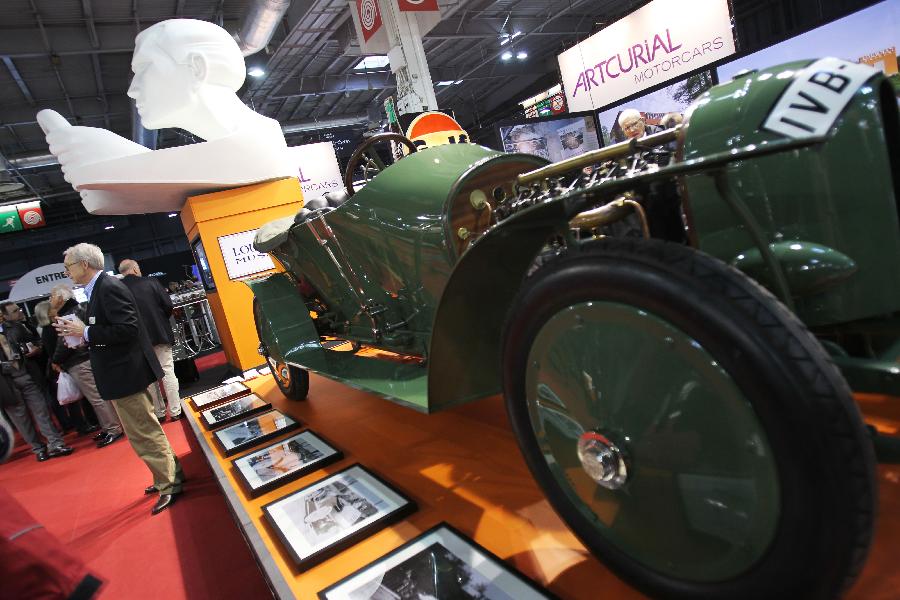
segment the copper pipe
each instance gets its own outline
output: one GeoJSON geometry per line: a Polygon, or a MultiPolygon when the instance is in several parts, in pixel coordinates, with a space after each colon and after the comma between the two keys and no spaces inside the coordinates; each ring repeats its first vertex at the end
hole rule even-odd
{"type": "Polygon", "coordinates": [[[521,174],[517,178],[517,184],[524,185],[551,177],[561,175],[578,168],[582,168],[603,161],[621,158],[633,154],[642,150],[669,143],[677,139],[682,126],[676,126],[675,128],[667,130],[644,137],[630,140],[595,150],[545,166],[535,170],[521,174]]]}
{"type": "Polygon", "coordinates": [[[569,221],[570,227],[580,229],[591,229],[596,227],[613,223],[625,218],[630,212],[634,212],[640,219],[643,236],[649,239],[650,235],[646,214],[642,206],[637,202],[628,198],[621,197],[603,206],[579,213],[569,221]]]}

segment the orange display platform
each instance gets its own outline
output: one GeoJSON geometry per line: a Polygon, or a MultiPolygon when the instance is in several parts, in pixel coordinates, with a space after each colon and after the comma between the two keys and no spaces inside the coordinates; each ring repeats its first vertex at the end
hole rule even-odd
{"type": "MultiPolygon", "coordinates": [[[[235,478],[230,462],[271,442],[266,442],[226,460],[211,441],[211,434],[197,421],[198,413],[184,400],[187,415],[231,505],[234,513],[277,597],[315,599],[318,592],[444,520],[562,599],[583,600],[602,598],[625,600],[645,597],[610,572],[580,544],[551,508],[527,470],[510,429],[501,397],[494,397],[432,415],[424,415],[338,383],[311,374],[309,398],[303,402],[291,402],[282,396],[269,375],[247,382],[254,392],[327,439],[345,454],[342,460],[251,500],[235,478]],[[296,572],[288,555],[262,516],[262,506],[358,461],[415,501],[419,509],[400,523],[377,532],[306,572],[296,572]]],[[[861,577],[847,597],[857,600],[898,598],[900,574],[895,566],[900,550],[900,465],[879,466],[880,512],[873,549],[861,577]]]]}

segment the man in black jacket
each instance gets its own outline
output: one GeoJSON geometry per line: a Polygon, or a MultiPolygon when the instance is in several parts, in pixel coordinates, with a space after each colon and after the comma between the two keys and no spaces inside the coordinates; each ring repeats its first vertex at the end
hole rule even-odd
{"type": "Polygon", "coordinates": [[[26,442],[30,444],[39,462],[55,457],[69,455],[74,449],[65,445],[61,434],[51,419],[44,396],[39,386],[35,383],[26,363],[26,358],[29,352],[35,352],[34,348],[29,348],[31,336],[17,326],[16,316],[21,309],[14,303],[5,301],[0,307],[0,380],[0,402],[9,417],[26,442]],[[29,413],[29,409],[41,433],[47,440],[46,447],[35,431],[29,413]]]}
{"type": "Polygon", "coordinates": [[[164,376],[158,384],[152,384],[150,389],[157,418],[161,423],[165,418],[167,401],[171,421],[182,418],[178,381],[175,374],[172,347],[174,343],[174,336],[169,319],[173,311],[173,305],[169,295],[158,281],[151,277],[143,277],[138,263],[132,259],[126,259],[120,262],[118,269],[123,276],[122,282],[132,291],[141,317],[146,327],[155,353],[163,370],[164,376]],[[165,391],[165,398],[162,397],[160,387],[165,391]]]}
{"type": "Polygon", "coordinates": [[[60,335],[80,336],[88,345],[93,373],[100,395],[113,403],[131,445],[152,472],[154,484],[145,490],[147,494],[158,492],[160,497],[150,513],[155,515],[169,507],[181,491],[183,476],[179,462],[154,414],[148,386],[162,377],[162,371],[154,353],[130,290],[116,278],[102,273],[104,258],[101,249],[93,244],[79,243],[64,252],[64,263],[70,280],[85,286],[85,292],[89,300],[86,312],[87,322],[57,320],[55,327],[60,335]]]}

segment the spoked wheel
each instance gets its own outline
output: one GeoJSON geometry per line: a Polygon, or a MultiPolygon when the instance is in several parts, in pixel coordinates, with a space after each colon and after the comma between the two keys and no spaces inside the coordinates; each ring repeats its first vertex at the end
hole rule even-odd
{"type": "Polygon", "coordinates": [[[527,281],[506,322],[502,362],[504,392],[511,424],[529,467],[555,509],[592,552],[623,577],[653,597],[706,598],[825,598],[837,596],[853,582],[865,559],[872,535],[875,495],[874,460],[870,442],[847,385],[820,345],[789,311],[759,285],[723,263],[686,247],[654,241],[610,239],[569,252],[542,268],[527,281]]]}
{"type": "Polygon", "coordinates": [[[284,396],[293,400],[303,400],[307,398],[309,387],[309,376],[308,371],[275,359],[270,353],[264,340],[268,339],[264,334],[270,326],[262,313],[258,300],[254,297],[253,304],[253,311],[257,334],[260,341],[259,352],[266,360],[278,387],[284,396]]]}

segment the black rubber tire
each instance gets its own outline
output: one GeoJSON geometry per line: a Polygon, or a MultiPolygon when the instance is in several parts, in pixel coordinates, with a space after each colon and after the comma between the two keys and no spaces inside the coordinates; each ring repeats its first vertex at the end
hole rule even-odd
{"type": "Polygon", "coordinates": [[[279,389],[286,398],[297,401],[301,401],[307,399],[309,388],[309,374],[307,370],[288,364],[277,363],[270,355],[262,334],[261,323],[264,318],[257,298],[253,298],[253,314],[257,335],[261,345],[262,354],[271,370],[271,374],[279,389]],[[278,374],[278,370],[283,367],[288,369],[288,376],[286,380],[278,374]]]}
{"type": "Polygon", "coordinates": [[[565,253],[541,268],[525,283],[508,316],[505,326],[501,361],[504,394],[511,425],[530,470],[559,515],[591,551],[619,575],[652,597],[691,598],[833,598],[851,586],[865,562],[872,536],[877,496],[873,448],[849,387],[820,344],[788,309],[754,281],[714,258],[681,245],[651,240],[608,239],[565,253]],[[781,493],[781,511],[774,537],[764,555],[744,573],[725,581],[702,583],[680,580],[651,569],[611,544],[566,498],[541,452],[528,416],[524,376],[531,344],[544,323],[564,307],[592,300],[618,302],[653,312],[697,340],[726,370],[751,403],[767,435],[776,466],[781,493]]]}

